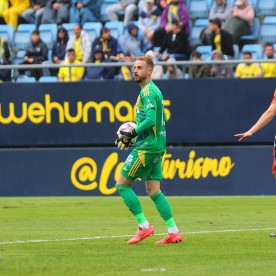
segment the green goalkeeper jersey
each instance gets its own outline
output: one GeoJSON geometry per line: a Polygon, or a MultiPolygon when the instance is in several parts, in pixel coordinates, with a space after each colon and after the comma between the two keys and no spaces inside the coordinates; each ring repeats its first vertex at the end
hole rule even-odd
{"type": "Polygon", "coordinates": [[[141,90],[137,100],[136,115],[136,122],[137,126],[135,130],[138,135],[136,139],[135,148],[140,151],[146,153],[157,153],[164,152],[166,147],[166,135],[164,105],[163,100],[163,96],[161,92],[157,86],[151,81],[150,81],[145,84],[141,90]]]}

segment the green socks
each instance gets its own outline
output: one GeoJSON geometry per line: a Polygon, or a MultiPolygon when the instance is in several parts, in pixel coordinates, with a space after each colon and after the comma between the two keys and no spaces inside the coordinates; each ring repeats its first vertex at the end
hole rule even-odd
{"type": "Polygon", "coordinates": [[[126,205],[134,216],[137,221],[139,226],[142,228],[148,228],[148,223],[146,218],[142,211],[142,208],[139,200],[136,194],[128,185],[122,184],[116,184],[115,186],[119,194],[120,194],[124,201],[126,205]]]}
{"type": "Polygon", "coordinates": [[[177,228],[173,217],[172,214],[171,208],[169,203],[164,195],[161,191],[159,191],[151,195],[150,196],[150,197],[153,201],[154,202],[159,213],[161,217],[162,217],[166,224],[167,228],[173,232],[175,232],[177,228]]]}
{"type": "MultiPolygon", "coordinates": [[[[139,200],[136,194],[128,185],[124,184],[118,184],[118,182],[115,186],[118,192],[121,196],[123,198],[124,202],[134,216],[140,228],[145,229],[149,227],[149,224],[143,212],[142,213],[142,208],[139,200]]],[[[173,218],[171,208],[169,203],[164,195],[161,191],[159,191],[149,196],[153,200],[159,213],[165,222],[169,233],[177,233],[178,229],[173,218]]]]}

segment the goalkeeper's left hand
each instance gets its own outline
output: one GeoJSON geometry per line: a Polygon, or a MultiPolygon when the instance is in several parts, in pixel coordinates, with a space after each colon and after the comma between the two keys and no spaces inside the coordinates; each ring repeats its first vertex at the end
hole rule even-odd
{"type": "Polygon", "coordinates": [[[132,129],[130,132],[120,131],[120,134],[123,136],[119,139],[116,139],[115,144],[121,150],[128,150],[129,145],[130,146],[132,139],[136,137],[138,135],[135,130],[136,129],[132,129]]]}

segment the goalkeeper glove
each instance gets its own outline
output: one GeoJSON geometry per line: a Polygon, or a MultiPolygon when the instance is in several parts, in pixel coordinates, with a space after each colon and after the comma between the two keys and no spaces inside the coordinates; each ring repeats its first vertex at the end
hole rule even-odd
{"type": "Polygon", "coordinates": [[[120,131],[121,137],[120,139],[116,139],[115,144],[121,150],[128,150],[128,147],[131,146],[132,140],[134,138],[138,135],[135,130],[136,129],[132,129],[130,132],[120,131]]]}

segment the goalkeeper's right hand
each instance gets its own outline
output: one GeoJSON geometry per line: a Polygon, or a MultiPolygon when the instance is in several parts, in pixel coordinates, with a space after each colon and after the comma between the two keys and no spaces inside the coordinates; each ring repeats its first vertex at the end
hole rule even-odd
{"type": "Polygon", "coordinates": [[[121,141],[122,137],[121,139],[116,139],[115,141],[115,145],[117,145],[117,147],[121,150],[128,150],[128,146],[126,146],[126,144],[121,141]]]}
{"type": "Polygon", "coordinates": [[[132,139],[136,137],[137,135],[135,129],[131,129],[133,130],[129,132],[121,131],[120,130],[120,134],[123,136],[119,139],[116,139],[115,144],[121,150],[128,150],[128,147],[132,145],[132,139]]]}

